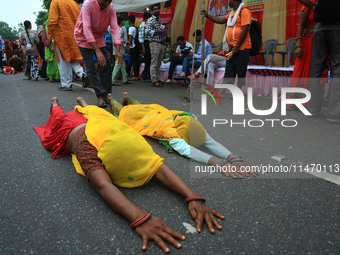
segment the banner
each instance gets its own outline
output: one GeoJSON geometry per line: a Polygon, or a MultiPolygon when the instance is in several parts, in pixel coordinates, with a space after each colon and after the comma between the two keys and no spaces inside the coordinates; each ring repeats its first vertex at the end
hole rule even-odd
{"type": "Polygon", "coordinates": [[[249,8],[251,12],[256,11],[263,11],[264,7],[264,0],[243,0],[243,3],[249,8]]]}

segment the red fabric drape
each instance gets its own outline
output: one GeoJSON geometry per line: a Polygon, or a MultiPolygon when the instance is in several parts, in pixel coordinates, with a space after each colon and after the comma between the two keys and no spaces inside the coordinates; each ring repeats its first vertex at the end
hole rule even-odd
{"type": "Polygon", "coordinates": [[[300,19],[300,12],[303,6],[301,3],[295,0],[287,0],[286,5],[287,10],[286,11],[286,40],[290,39],[291,38],[296,37],[297,33],[297,31],[300,19]]]}
{"type": "Polygon", "coordinates": [[[205,35],[205,39],[209,42],[213,41],[212,40],[214,29],[214,27],[215,23],[207,19],[206,18],[205,29],[204,28],[205,35]]]}
{"type": "Polygon", "coordinates": [[[183,35],[186,40],[188,40],[190,35],[189,35],[191,24],[192,22],[196,22],[193,19],[195,7],[196,7],[196,0],[188,0],[188,6],[185,21],[183,35]]]}
{"type": "Polygon", "coordinates": [[[172,21],[174,16],[177,3],[177,0],[172,0],[171,5],[171,23],[172,21]]]}

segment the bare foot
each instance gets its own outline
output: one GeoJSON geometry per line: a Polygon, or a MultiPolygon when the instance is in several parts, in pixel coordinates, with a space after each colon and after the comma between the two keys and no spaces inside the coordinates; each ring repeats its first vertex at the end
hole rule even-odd
{"type": "Polygon", "coordinates": [[[128,105],[128,98],[129,96],[127,92],[124,92],[123,95],[123,100],[122,105],[124,106],[128,105]]]}
{"type": "Polygon", "coordinates": [[[81,97],[77,97],[76,101],[77,101],[80,106],[84,107],[88,105],[85,100],[81,97]]]}
{"type": "Polygon", "coordinates": [[[108,93],[108,97],[107,95],[108,100],[112,101],[110,100],[113,99],[113,97],[111,93],[108,93]]]}
{"type": "Polygon", "coordinates": [[[59,101],[57,97],[52,97],[51,99],[50,114],[52,114],[52,108],[56,106],[59,106],[59,101]]]}

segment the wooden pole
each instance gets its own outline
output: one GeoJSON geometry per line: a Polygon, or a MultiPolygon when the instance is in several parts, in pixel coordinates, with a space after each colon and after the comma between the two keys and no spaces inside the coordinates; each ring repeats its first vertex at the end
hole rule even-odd
{"type": "MultiPolygon", "coordinates": [[[[204,34],[205,26],[205,19],[204,15],[200,15],[202,16],[202,46],[201,51],[202,55],[201,56],[201,73],[203,78],[205,73],[204,67],[204,63],[205,57],[204,59],[205,53],[205,32],[204,34]]],[[[205,0],[202,0],[202,10],[205,10],[205,0]]]]}

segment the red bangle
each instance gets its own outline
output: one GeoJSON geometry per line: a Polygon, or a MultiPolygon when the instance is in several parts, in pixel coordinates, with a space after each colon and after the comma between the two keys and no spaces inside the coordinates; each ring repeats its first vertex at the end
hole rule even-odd
{"type": "Polygon", "coordinates": [[[135,228],[141,225],[146,222],[150,217],[151,219],[151,214],[147,212],[146,214],[134,222],[130,224],[130,226],[135,228]]]}
{"type": "Polygon", "coordinates": [[[205,198],[204,198],[200,196],[191,196],[193,197],[189,197],[185,199],[185,202],[189,203],[191,201],[196,200],[200,200],[204,202],[206,201],[205,198]]]}

